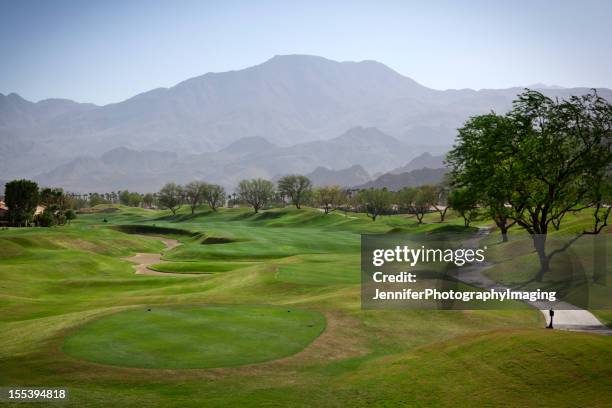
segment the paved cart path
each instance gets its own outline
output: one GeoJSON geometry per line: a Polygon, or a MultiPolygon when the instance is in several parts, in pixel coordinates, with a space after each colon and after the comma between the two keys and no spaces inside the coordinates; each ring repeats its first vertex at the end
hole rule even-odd
{"type": "MultiPolygon", "coordinates": [[[[554,329],[597,333],[607,335],[612,335],[612,330],[601,323],[592,313],[587,310],[581,309],[566,302],[556,301],[552,307],[555,312],[553,320],[554,329]]],[[[460,273],[454,276],[459,280],[472,286],[487,289],[494,289],[500,291],[504,291],[510,288],[495,282],[484,275],[485,271],[495,264],[486,263],[475,264],[465,267],[459,269],[460,273]]],[[[547,326],[550,320],[549,311],[551,307],[551,302],[525,301],[529,305],[541,311],[545,318],[547,326]]],[[[481,240],[490,233],[490,229],[486,228],[481,228],[474,238],[467,241],[463,246],[467,248],[478,248],[481,240]]]]}

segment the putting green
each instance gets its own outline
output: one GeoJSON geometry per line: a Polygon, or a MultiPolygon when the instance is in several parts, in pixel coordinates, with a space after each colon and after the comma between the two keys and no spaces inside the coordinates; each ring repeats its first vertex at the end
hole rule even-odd
{"type": "Polygon", "coordinates": [[[268,306],[237,306],[189,306],[161,307],[141,308],[110,315],[86,324],[66,338],[63,347],[65,353],[74,357],[94,362],[119,366],[149,368],[206,368],[236,366],[272,360],[292,355],[303,349],[322,333],[325,326],[325,319],[320,313],[293,309],[268,306]]]}

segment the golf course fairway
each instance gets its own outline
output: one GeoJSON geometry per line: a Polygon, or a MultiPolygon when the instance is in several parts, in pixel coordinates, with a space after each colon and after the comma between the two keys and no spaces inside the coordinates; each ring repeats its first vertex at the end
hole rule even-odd
{"type": "MultiPolygon", "coordinates": [[[[176,212],[116,206],[112,213],[103,205],[90,214],[82,214],[68,226],[48,228],[12,228],[0,231],[0,385],[13,387],[36,386],[69,388],[70,399],[62,407],[249,407],[253,406],[330,407],[416,406],[421,407],[508,406],[569,407],[609,407],[612,401],[612,336],[544,329],[543,315],[529,307],[504,310],[366,310],[361,308],[360,273],[360,234],[411,233],[423,240],[449,233],[472,237],[487,220],[465,229],[462,218],[450,213],[443,224],[435,214],[428,214],[422,223],[403,215],[381,216],[374,222],[362,213],[326,213],[310,208],[273,208],[256,214],[250,208],[198,208],[193,216],[186,206],[176,212]],[[154,268],[171,273],[155,275],[138,274],[129,258],[143,253],[162,257],[154,268]],[[169,250],[159,237],[181,241],[179,245],[169,250]],[[226,237],[224,244],[202,244],[210,237],[226,237]]],[[[524,233],[516,229],[510,243],[503,244],[495,231],[487,237],[492,259],[499,264],[487,271],[503,280],[515,263],[531,265],[537,254],[515,250],[512,242],[524,233]]],[[[588,215],[568,215],[565,226],[582,231],[590,220],[588,215]]]]}
{"type": "Polygon", "coordinates": [[[98,363],[121,366],[147,368],[207,368],[236,366],[272,360],[292,355],[303,349],[321,333],[325,326],[325,319],[320,313],[286,308],[263,306],[190,306],[141,308],[109,315],[85,325],[67,338],[63,348],[66,353],[78,358],[98,363]]]}

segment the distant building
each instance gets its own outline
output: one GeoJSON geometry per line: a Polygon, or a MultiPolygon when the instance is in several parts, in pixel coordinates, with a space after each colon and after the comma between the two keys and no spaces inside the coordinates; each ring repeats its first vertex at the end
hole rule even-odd
{"type": "MultiPolygon", "coordinates": [[[[8,208],[5,203],[4,201],[0,201],[0,220],[6,220],[8,215],[8,208]]],[[[38,215],[43,213],[46,207],[39,205],[38,205],[35,210],[34,215],[38,215]]]]}
{"type": "Polygon", "coordinates": [[[0,225],[4,224],[5,223],[8,217],[8,208],[5,204],[4,201],[0,201],[0,225]]]}

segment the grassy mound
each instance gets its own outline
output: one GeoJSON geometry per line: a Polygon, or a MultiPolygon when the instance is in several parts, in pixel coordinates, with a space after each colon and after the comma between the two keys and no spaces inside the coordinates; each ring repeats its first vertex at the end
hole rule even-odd
{"type": "Polygon", "coordinates": [[[150,368],[203,368],[237,366],[277,359],[297,353],[314,340],[324,330],[325,320],[320,313],[285,308],[262,306],[183,306],[179,307],[163,307],[141,308],[111,315],[85,325],[66,339],[63,349],[69,355],[94,362],[120,366],[150,368]]]}
{"type": "MultiPolygon", "coordinates": [[[[419,233],[419,243],[452,233],[473,234],[474,230],[462,228],[463,221],[450,213],[442,224],[436,214],[427,214],[424,225],[404,215],[384,216],[373,222],[363,214],[336,212],[326,215],[317,210],[287,208],[262,211],[256,216],[249,207],[191,212],[186,206],[176,213],[119,206],[119,212],[84,214],[67,226],[52,228],[12,228],[0,233],[0,385],[35,384],[70,388],[70,405],[82,407],[112,406],[147,407],[321,406],[450,406],[545,406],[611,406],[612,337],[545,330],[543,315],[534,309],[442,311],[434,310],[362,310],[360,306],[360,233],[419,233]],[[143,252],[160,254],[165,246],[157,239],[119,232],[108,226],[143,225],[165,229],[144,234],[165,235],[171,228],[198,234],[172,236],[183,244],[165,253],[161,267],[173,272],[219,272],[200,279],[135,275],[132,264],[121,258],[143,252]],[[288,308],[320,311],[328,319],[325,331],[315,343],[293,357],[255,366],[216,370],[178,370],[152,369],[145,372],[117,367],[214,367],[246,364],[285,357],[302,349],[324,329],[322,315],[288,308]],[[201,245],[204,237],[228,237],[236,241],[222,245],[201,245]],[[192,306],[215,303],[235,306],[192,306]],[[252,307],[263,302],[277,307],[252,307]],[[66,338],[67,328],[78,328],[66,338]],[[91,321],[102,312],[108,317],[91,321]],[[92,366],[84,360],[106,363],[92,366]],[[146,313],[145,302],[153,310],[146,313]]],[[[513,227],[510,243],[501,244],[498,231],[489,236],[489,258],[501,264],[487,272],[513,283],[531,270],[531,246],[516,242],[523,232],[513,227]]],[[[587,218],[567,217],[567,225],[579,232],[586,228],[587,218]]],[[[612,321],[612,313],[604,310],[597,315],[612,321]]]]}

